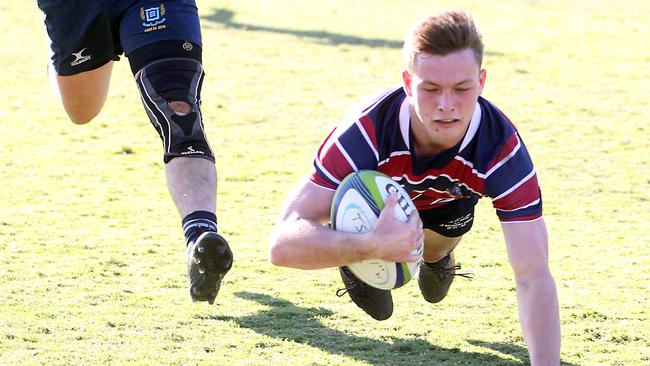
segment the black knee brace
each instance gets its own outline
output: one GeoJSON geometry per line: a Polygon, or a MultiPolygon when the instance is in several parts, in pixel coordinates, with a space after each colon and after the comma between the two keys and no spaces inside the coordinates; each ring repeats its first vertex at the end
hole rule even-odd
{"type": "Polygon", "coordinates": [[[200,93],[204,74],[201,62],[195,59],[180,57],[158,59],[149,63],[140,69],[136,81],[139,88],[144,106],[152,124],[158,132],[164,145],[164,162],[167,163],[175,157],[196,157],[208,159],[214,162],[214,157],[205,135],[200,108],[200,93]],[[190,105],[191,111],[186,114],[177,113],[169,106],[169,102],[182,101],[190,105]]]}

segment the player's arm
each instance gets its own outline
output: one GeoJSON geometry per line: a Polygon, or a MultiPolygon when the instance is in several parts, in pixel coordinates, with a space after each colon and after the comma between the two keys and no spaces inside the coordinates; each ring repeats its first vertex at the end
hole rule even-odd
{"type": "Polygon", "coordinates": [[[548,266],[548,241],[546,228],[543,217],[533,221],[525,222],[502,223],[509,259],[515,275],[520,321],[524,337],[526,341],[532,365],[560,365],[560,326],[557,293],[555,283],[548,266]]]}
{"type": "Polygon", "coordinates": [[[336,267],[370,258],[377,258],[396,261],[414,261],[413,251],[422,240],[421,222],[417,214],[406,223],[401,222],[393,217],[392,213],[396,202],[396,196],[387,201],[385,209],[380,216],[373,231],[364,234],[337,232],[327,226],[334,192],[316,185],[308,179],[304,179],[289,197],[282,211],[271,236],[270,245],[270,253],[271,261],[274,265],[305,269],[336,267]]]}

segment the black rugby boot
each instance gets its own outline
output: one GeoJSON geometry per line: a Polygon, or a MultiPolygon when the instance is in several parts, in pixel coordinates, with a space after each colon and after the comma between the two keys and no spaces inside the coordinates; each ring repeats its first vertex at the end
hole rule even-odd
{"type": "Polygon", "coordinates": [[[431,303],[437,303],[443,300],[446,296],[455,276],[459,276],[467,278],[472,278],[474,274],[468,273],[456,273],[456,270],[462,269],[460,265],[455,265],[455,260],[452,252],[438,262],[428,263],[423,260],[420,261],[419,268],[418,281],[421,292],[425,300],[431,303]]]}
{"type": "Polygon", "coordinates": [[[233,255],[225,239],[215,232],[208,231],[201,234],[195,242],[190,243],[187,249],[188,265],[188,272],[190,293],[193,301],[207,301],[211,304],[213,304],[221,285],[221,280],[231,268],[233,261],[233,255]]]}
{"type": "Polygon", "coordinates": [[[390,290],[383,290],[375,288],[365,283],[359,279],[346,267],[339,267],[339,271],[343,281],[345,288],[339,289],[336,294],[340,297],[347,292],[354,303],[373,318],[380,321],[388,319],[392,315],[393,309],[393,305],[392,296],[390,290]]]}

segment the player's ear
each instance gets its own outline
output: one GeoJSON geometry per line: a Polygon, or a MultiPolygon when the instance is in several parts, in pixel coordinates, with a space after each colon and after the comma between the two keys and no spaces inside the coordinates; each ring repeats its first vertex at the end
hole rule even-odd
{"type": "Polygon", "coordinates": [[[403,70],[402,74],[403,80],[403,87],[407,95],[407,96],[411,97],[412,95],[412,91],[411,87],[412,77],[408,70],[403,70]]]}
{"type": "Polygon", "coordinates": [[[479,81],[480,85],[479,90],[479,96],[482,92],[485,84],[486,78],[486,69],[481,69],[479,73],[479,81]]]}

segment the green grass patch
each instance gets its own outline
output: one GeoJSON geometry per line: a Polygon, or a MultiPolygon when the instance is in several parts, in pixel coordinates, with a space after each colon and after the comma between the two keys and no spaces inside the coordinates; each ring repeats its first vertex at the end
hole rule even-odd
{"type": "Polygon", "coordinates": [[[413,283],[394,292],[396,311],[390,320],[376,323],[348,300],[334,295],[341,282],[335,270],[303,271],[273,267],[268,260],[267,239],[283,199],[310,167],[313,155],[323,137],[352,102],[401,81],[401,37],[414,19],[429,12],[453,6],[472,11],[484,34],[488,77],[484,95],[504,110],[519,128],[537,166],[549,229],[551,267],[558,285],[562,327],[562,361],[567,365],[650,365],[650,337],[647,332],[650,273],[650,191],[649,26],[650,3],[646,1],[437,1],[327,1],[203,1],[199,2],[203,23],[205,78],[202,108],[211,144],[216,151],[219,174],[218,225],[234,247],[235,263],[214,306],[191,303],[187,289],[184,248],[180,222],[164,182],[161,145],[144,112],[126,60],[117,63],[108,100],[102,114],[88,126],[76,126],[68,121],[46,79],[47,50],[41,16],[33,2],[9,1],[0,2],[0,36],[4,44],[0,65],[0,144],[4,153],[0,163],[0,357],[1,365],[211,364],[372,365],[426,364],[447,365],[524,365],[529,362],[518,322],[514,285],[497,219],[488,201],[480,202],[475,226],[457,250],[457,259],[476,276],[473,281],[456,280],[448,298],[438,306],[425,303],[413,283]]]}

